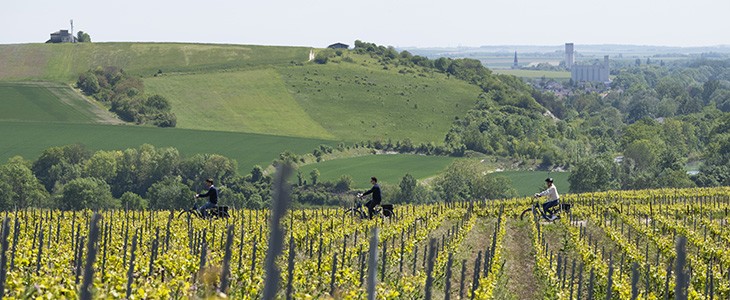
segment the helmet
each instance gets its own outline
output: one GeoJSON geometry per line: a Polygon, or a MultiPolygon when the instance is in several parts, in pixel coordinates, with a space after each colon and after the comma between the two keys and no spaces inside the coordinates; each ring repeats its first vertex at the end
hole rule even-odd
{"type": "Polygon", "coordinates": [[[545,182],[548,182],[553,183],[553,178],[549,177],[545,179],[545,182]]]}

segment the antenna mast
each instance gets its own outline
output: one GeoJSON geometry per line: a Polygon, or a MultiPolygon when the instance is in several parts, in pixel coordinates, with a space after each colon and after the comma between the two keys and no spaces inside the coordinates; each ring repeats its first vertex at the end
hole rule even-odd
{"type": "Polygon", "coordinates": [[[74,36],[75,35],[74,32],[73,24],[73,20],[71,18],[70,22],[71,28],[72,43],[75,43],[76,41],[76,40],[74,36]]]}

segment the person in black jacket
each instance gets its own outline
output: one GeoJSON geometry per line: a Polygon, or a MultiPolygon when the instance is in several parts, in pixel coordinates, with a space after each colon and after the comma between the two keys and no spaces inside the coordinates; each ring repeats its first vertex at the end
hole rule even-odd
{"type": "Polygon", "coordinates": [[[196,194],[194,198],[200,198],[207,197],[209,198],[208,202],[199,208],[200,212],[204,218],[207,217],[207,209],[213,208],[217,205],[218,195],[218,189],[214,185],[212,179],[206,179],[204,185],[207,190],[208,188],[208,192],[204,194],[196,194]]]}
{"type": "Polygon", "coordinates": [[[380,204],[382,199],[380,186],[378,185],[376,177],[371,177],[371,183],[373,187],[358,197],[362,198],[368,194],[372,194],[372,200],[368,201],[365,205],[368,209],[368,215],[371,220],[374,214],[374,210],[375,206],[380,204]]]}

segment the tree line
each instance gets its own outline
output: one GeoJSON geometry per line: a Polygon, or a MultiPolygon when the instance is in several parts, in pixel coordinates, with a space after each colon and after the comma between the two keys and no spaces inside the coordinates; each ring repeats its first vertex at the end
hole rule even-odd
{"type": "MultiPolygon", "coordinates": [[[[157,148],[148,144],[122,150],[106,150],[92,151],[78,144],[47,148],[36,161],[30,161],[16,156],[0,166],[0,209],[9,210],[30,207],[54,208],[65,210],[120,208],[131,209],[179,209],[192,207],[194,194],[202,191],[204,179],[213,179],[221,194],[221,204],[239,208],[243,207],[255,209],[267,207],[271,200],[271,190],[272,178],[259,166],[255,166],[248,174],[239,174],[236,160],[215,154],[196,154],[185,158],[173,147],[157,148]]],[[[492,198],[505,197],[515,194],[502,179],[481,178],[482,170],[477,162],[458,162],[451,166],[433,187],[420,186],[410,174],[406,174],[398,185],[383,183],[384,201],[392,203],[418,203],[476,198],[492,198]]],[[[298,205],[341,205],[351,202],[355,193],[352,189],[352,177],[345,175],[333,182],[319,181],[319,171],[315,170],[308,174],[298,174],[296,181],[292,181],[293,198],[298,205]]],[[[293,156],[283,153],[273,163],[294,163],[293,156]]]]}

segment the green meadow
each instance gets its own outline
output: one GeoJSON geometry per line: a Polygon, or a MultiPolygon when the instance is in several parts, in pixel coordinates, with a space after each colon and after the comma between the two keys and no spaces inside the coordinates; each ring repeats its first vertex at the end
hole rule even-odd
{"type": "Polygon", "coordinates": [[[462,81],[448,78],[440,74],[408,73],[407,69],[387,70],[370,62],[353,63],[341,62],[322,65],[312,64],[279,68],[286,86],[303,109],[308,114],[330,133],[341,140],[348,141],[373,140],[400,140],[408,138],[415,142],[431,142],[441,144],[455,117],[461,117],[474,105],[480,92],[479,88],[462,81]]]}
{"type": "Polygon", "coordinates": [[[220,131],[248,132],[288,136],[308,137],[330,139],[335,138],[304,110],[290,94],[277,72],[273,69],[258,69],[248,71],[211,73],[174,76],[162,76],[145,79],[145,85],[148,93],[163,95],[172,102],[172,109],[177,117],[177,128],[183,128],[220,131]]]}
{"type": "Polygon", "coordinates": [[[513,187],[517,190],[519,196],[530,196],[546,188],[544,180],[548,177],[552,177],[559,193],[566,193],[570,191],[570,187],[568,179],[570,172],[557,172],[535,171],[504,171],[500,172],[490,173],[494,176],[503,176],[509,178],[512,182],[513,187]]]}
{"type": "Polygon", "coordinates": [[[370,186],[370,177],[374,176],[378,178],[380,182],[397,185],[405,174],[409,173],[415,178],[419,180],[425,179],[436,175],[442,172],[456,158],[441,156],[430,156],[403,154],[388,154],[384,155],[372,155],[341,159],[337,159],[303,166],[298,169],[307,181],[310,181],[310,173],[313,169],[317,169],[320,173],[320,181],[334,181],[347,174],[353,178],[354,187],[359,188],[366,188],[370,186]]]}

